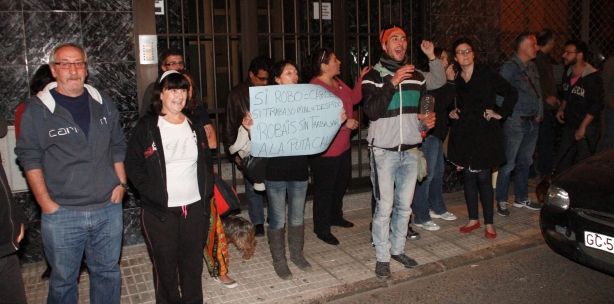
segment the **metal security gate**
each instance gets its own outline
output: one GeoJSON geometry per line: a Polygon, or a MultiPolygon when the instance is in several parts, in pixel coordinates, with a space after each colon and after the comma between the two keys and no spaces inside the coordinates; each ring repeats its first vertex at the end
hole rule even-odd
{"type": "MultiPolygon", "coordinates": [[[[409,26],[414,14],[414,1],[391,0],[387,1],[359,0],[350,1],[286,0],[165,0],[163,13],[155,17],[159,53],[169,48],[181,49],[185,55],[186,67],[194,76],[218,130],[222,130],[226,100],[229,90],[247,77],[247,71],[250,60],[259,55],[267,55],[276,61],[285,58],[295,60],[300,72],[306,64],[312,51],[323,46],[333,48],[343,62],[342,77],[349,85],[353,85],[360,67],[378,61],[380,49],[378,34],[380,29],[387,24],[397,24],[404,27],[411,35],[416,29],[409,26]]],[[[362,123],[361,128],[354,138],[354,178],[368,178],[368,171],[363,170],[368,166],[363,139],[366,134],[366,124],[362,123]]],[[[217,167],[225,179],[232,179],[236,185],[236,169],[227,165],[221,148],[217,150],[217,167]]],[[[362,113],[361,109],[357,109],[356,113],[362,113]]],[[[300,79],[304,83],[310,80],[300,79]]]]}

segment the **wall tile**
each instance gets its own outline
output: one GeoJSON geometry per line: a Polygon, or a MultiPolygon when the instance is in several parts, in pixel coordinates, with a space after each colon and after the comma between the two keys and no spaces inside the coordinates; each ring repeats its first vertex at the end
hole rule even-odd
{"type": "Polygon", "coordinates": [[[0,28],[2,29],[0,32],[0,65],[13,64],[25,64],[25,40],[23,24],[23,15],[19,13],[9,12],[0,12],[0,28]]]}
{"type": "Polygon", "coordinates": [[[136,94],[136,64],[133,62],[117,62],[115,63],[93,63],[88,66],[89,77],[88,82],[98,89],[107,93],[114,101],[120,112],[137,110],[136,94]]]}
{"type": "Polygon", "coordinates": [[[124,228],[123,233],[123,242],[124,246],[136,244],[143,243],[143,238],[140,221],[141,208],[135,207],[136,208],[124,209],[123,218],[124,223],[123,224],[124,228]]]}
{"type": "Polygon", "coordinates": [[[139,115],[138,111],[132,111],[130,112],[122,112],[120,113],[120,117],[122,128],[126,137],[126,139],[129,139],[131,134],[132,129],[135,127],[138,121],[139,115]]]}
{"type": "Polygon", "coordinates": [[[26,48],[28,63],[38,65],[47,63],[49,55],[55,46],[60,43],[69,42],[81,43],[81,30],[79,13],[53,12],[24,12],[25,24],[26,48]]]}
{"type": "Polygon", "coordinates": [[[79,8],[79,0],[23,0],[23,11],[49,11],[53,10],[70,11],[77,11],[79,8]]]}
{"type": "Polygon", "coordinates": [[[81,13],[82,22],[83,44],[88,53],[88,60],[96,62],[104,62],[135,61],[134,52],[133,19],[131,13],[81,13]]]}
{"type": "Polygon", "coordinates": [[[0,65],[0,75],[10,75],[10,77],[0,77],[0,115],[2,115],[9,120],[13,120],[14,114],[14,109],[17,104],[28,96],[28,79],[25,65],[0,65]]]}
{"type": "Polygon", "coordinates": [[[36,220],[36,221],[26,224],[25,236],[20,244],[20,248],[19,255],[22,262],[34,262],[39,261],[43,259],[43,255],[41,233],[41,224],[40,220],[36,220]]]}
{"type": "Polygon", "coordinates": [[[8,1],[0,1],[0,12],[7,11],[21,11],[21,1],[17,0],[11,0],[13,1],[6,0],[8,1]]]}
{"type": "Polygon", "coordinates": [[[132,11],[132,0],[108,0],[102,1],[80,0],[80,10],[84,12],[87,11],[113,11],[117,12],[122,11],[132,11]]]}

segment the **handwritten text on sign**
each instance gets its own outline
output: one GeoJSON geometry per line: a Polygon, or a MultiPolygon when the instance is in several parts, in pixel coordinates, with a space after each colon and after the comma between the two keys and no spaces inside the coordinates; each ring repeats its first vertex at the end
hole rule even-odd
{"type": "Polygon", "coordinates": [[[258,157],[269,157],[307,155],[320,153],[326,150],[334,138],[340,127],[340,118],[342,110],[342,103],[340,99],[321,86],[308,84],[255,86],[249,88],[250,98],[250,111],[254,122],[251,132],[251,155],[258,157]]]}

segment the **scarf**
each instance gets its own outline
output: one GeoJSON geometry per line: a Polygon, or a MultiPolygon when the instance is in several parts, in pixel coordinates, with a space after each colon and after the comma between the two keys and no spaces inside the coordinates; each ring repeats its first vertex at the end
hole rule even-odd
{"type": "Polygon", "coordinates": [[[406,57],[401,61],[397,61],[392,58],[387,54],[383,53],[380,59],[380,64],[381,62],[382,66],[389,70],[390,72],[394,73],[401,67],[407,64],[406,61],[406,57]]]}

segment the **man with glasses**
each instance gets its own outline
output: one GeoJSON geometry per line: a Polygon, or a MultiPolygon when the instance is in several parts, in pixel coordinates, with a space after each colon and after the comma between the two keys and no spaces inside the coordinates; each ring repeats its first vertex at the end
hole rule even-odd
{"type": "Polygon", "coordinates": [[[603,107],[603,92],[602,81],[597,69],[587,62],[588,55],[588,46],[582,40],[570,40],[565,43],[563,57],[564,63],[568,68],[563,76],[561,100],[561,104],[556,115],[557,120],[563,124],[563,130],[555,163],[559,166],[554,170],[560,172],[583,159],[595,153],[599,132],[599,115],[603,107]]]}
{"type": "Polygon", "coordinates": [[[89,273],[91,303],[119,303],[121,282],[119,264],[123,227],[121,203],[126,189],[126,178],[123,161],[126,150],[124,135],[119,122],[119,114],[113,101],[104,93],[85,83],[87,75],[87,57],[83,48],[77,44],[67,43],[56,46],[50,56],[49,63],[53,75],[57,82],[52,82],[29,100],[21,122],[21,130],[15,150],[31,190],[41,209],[41,232],[45,254],[51,268],[47,303],[78,303],[77,280],[84,252],[89,273]]]}
{"type": "Polygon", "coordinates": [[[519,208],[525,207],[530,210],[540,210],[540,204],[529,199],[528,194],[528,184],[529,172],[539,133],[539,125],[543,116],[542,91],[541,93],[540,78],[534,60],[537,54],[537,40],[534,34],[525,32],[518,35],[514,42],[515,51],[511,58],[502,65],[500,72],[501,76],[509,82],[518,92],[518,98],[512,113],[503,123],[504,141],[504,146],[506,158],[506,163],[499,168],[496,185],[497,213],[501,216],[509,216],[510,212],[507,207],[508,191],[512,171],[514,171],[514,187],[515,199],[513,206],[519,208]]]}
{"type": "Polygon", "coordinates": [[[425,94],[427,89],[436,89],[446,83],[446,76],[441,61],[435,57],[433,43],[423,40],[421,47],[429,59],[430,73],[423,73],[417,70],[409,63],[406,55],[408,38],[403,30],[395,25],[384,29],[379,35],[383,53],[378,63],[365,76],[362,83],[364,109],[370,121],[368,133],[368,141],[371,147],[371,176],[376,204],[372,225],[372,236],[376,251],[376,276],[381,279],[390,278],[390,267],[389,263],[391,258],[401,263],[408,268],[417,266],[416,261],[404,254],[404,250],[410,216],[412,211],[410,206],[413,196],[416,182],[420,168],[426,170],[424,158],[419,148],[422,142],[421,129],[425,131],[433,127],[435,122],[435,115],[419,115],[420,98],[425,94]]]}
{"type": "MultiPolygon", "coordinates": [[[[263,86],[268,84],[269,74],[269,70],[272,64],[271,59],[264,56],[260,56],[253,59],[250,63],[248,71],[248,78],[243,82],[233,88],[229,93],[226,106],[226,119],[224,137],[224,144],[226,151],[226,155],[240,168],[241,160],[237,153],[231,155],[229,148],[236,141],[239,128],[250,109],[249,90],[249,86],[263,86]]],[[[252,183],[244,175],[245,192],[248,202],[248,211],[251,222],[255,226],[256,236],[264,236],[264,194],[262,191],[256,192],[252,183]]]]}
{"type": "MultiPolygon", "coordinates": [[[[183,53],[178,50],[174,49],[168,49],[161,54],[159,61],[159,75],[169,70],[183,71],[185,68],[185,64],[183,56],[183,53]]],[[[139,108],[139,117],[144,117],[147,113],[151,112],[151,107],[153,95],[154,86],[156,82],[155,81],[149,84],[144,93],[143,99],[139,108]]]]}

